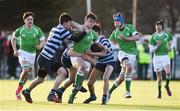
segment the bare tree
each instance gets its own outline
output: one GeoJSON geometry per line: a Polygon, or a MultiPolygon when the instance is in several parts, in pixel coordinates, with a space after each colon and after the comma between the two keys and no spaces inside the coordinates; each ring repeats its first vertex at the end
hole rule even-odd
{"type": "Polygon", "coordinates": [[[169,13],[171,21],[171,27],[173,34],[176,30],[176,24],[178,20],[179,15],[178,11],[175,6],[174,3],[175,5],[175,1],[173,0],[166,0],[166,3],[167,9],[169,13]]]}

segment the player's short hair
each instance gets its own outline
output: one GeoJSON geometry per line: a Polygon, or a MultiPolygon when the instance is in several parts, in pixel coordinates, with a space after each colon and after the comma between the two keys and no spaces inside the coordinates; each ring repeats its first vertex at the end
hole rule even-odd
{"type": "Polygon", "coordinates": [[[164,24],[163,19],[158,19],[157,21],[156,19],[155,25],[163,25],[164,24]]]}
{"type": "Polygon", "coordinates": [[[159,18],[161,19],[156,20],[155,25],[162,25],[162,28],[164,28],[164,23],[163,19],[159,18]]]}
{"type": "Polygon", "coordinates": [[[97,17],[94,13],[90,12],[85,16],[85,20],[89,19],[88,18],[92,19],[96,21],[97,19],[97,17]]]}
{"type": "Polygon", "coordinates": [[[94,24],[92,28],[94,31],[99,33],[100,35],[101,29],[101,28],[99,24],[94,24]]]}
{"type": "Polygon", "coordinates": [[[67,13],[65,12],[61,14],[59,18],[59,23],[62,24],[65,22],[72,21],[72,20],[71,16],[67,13]]]}
{"type": "Polygon", "coordinates": [[[34,18],[35,18],[35,14],[32,12],[25,12],[23,15],[23,19],[24,21],[27,17],[32,16],[34,18]]]}

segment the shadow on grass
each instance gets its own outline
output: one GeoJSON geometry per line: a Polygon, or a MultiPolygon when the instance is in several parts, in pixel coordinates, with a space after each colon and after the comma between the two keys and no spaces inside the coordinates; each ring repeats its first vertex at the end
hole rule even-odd
{"type": "Polygon", "coordinates": [[[59,108],[68,109],[72,109],[76,110],[80,108],[82,110],[111,110],[129,110],[170,110],[180,110],[180,106],[176,105],[164,105],[166,106],[158,105],[148,105],[132,104],[112,104],[110,103],[106,105],[102,105],[99,103],[93,103],[87,104],[79,103],[69,104],[65,102],[63,103],[57,103],[42,101],[33,101],[35,102],[31,104],[24,101],[6,101],[0,105],[5,105],[5,107],[9,106],[9,104],[12,108],[15,107],[23,108],[25,106],[27,107],[24,109],[40,109],[47,108],[46,110],[50,108],[55,109],[61,107],[59,108]],[[31,107],[33,106],[34,108],[31,107]]]}
{"type": "Polygon", "coordinates": [[[110,104],[110,103],[106,105],[102,105],[97,103],[92,103],[90,104],[83,104],[88,106],[89,105],[92,107],[92,106],[96,107],[99,106],[97,107],[102,107],[106,108],[107,106],[107,108],[112,107],[112,109],[119,109],[117,108],[122,109],[139,109],[154,110],[163,110],[164,109],[169,110],[167,109],[172,110],[180,110],[180,106],[176,105],[178,106],[168,105],[163,106],[157,105],[141,105],[127,104],[129,105],[125,104],[110,104]]]}

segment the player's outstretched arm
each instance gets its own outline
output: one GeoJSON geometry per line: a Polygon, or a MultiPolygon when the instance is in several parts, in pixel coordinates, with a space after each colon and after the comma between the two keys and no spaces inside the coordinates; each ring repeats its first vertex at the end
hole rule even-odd
{"type": "Polygon", "coordinates": [[[16,37],[14,35],[11,39],[11,42],[14,53],[14,56],[18,56],[18,52],[16,46],[16,37]]]}
{"type": "Polygon", "coordinates": [[[75,27],[79,32],[83,32],[85,28],[84,27],[84,26],[74,21],[72,21],[72,25],[74,29],[75,27]]]}

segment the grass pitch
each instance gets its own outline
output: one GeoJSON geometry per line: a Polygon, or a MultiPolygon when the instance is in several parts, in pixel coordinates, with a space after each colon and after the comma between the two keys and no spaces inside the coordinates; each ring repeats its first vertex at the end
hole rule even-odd
{"type": "MultiPolygon", "coordinates": [[[[132,111],[137,110],[137,111],[142,110],[165,110],[169,111],[174,110],[180,110],[180,81],[173,81],[170,83],[172,92],[172,96],[168,97],[164,88],[165,87],[162,87],[162,99],[157,99],[156,97],[157,87],[156,81],[133,81],[132,84],[132,88],[131,90],[132,94],[132,98],[130,99],[125,99],[124,97],[125,89],[125,85],[124,83],[113,92],[111,99],[107,105],[100,105],[101,103],[102,91],[103,81],[97,81],[95,84],[97,99],[96,101],[91,103],[92,104],[82,104],[82,103],[85,99],[89,97],[89,93],[78,93],[74,102],[74,104],[69,104],[67,103],[69,95],[71,91],[72,87],[68,88],[65,92],[63,96],[63,103],[56,103],[48,102],[46,99],[48,94],[50,90],[53,85],[53,81],[46,81],[33,90],[32,93],[33,104],[28,104],[30,103],[25,102],[24,97],[22,101],[17,101],[15,97],[15,92],[18,82],[17,80],[0,80],[0,110],[3,111],[10,111],[8,110],[15,111],[61,111],[105,111],[134,110],[132,111]]],[[[28,81],[25,86],[25,89],[30,83],[30,81],[28,81]]],[[[112,85],[113,81],[110,81],[110,86],[112,85]]],[[[84,86],[87,88],[85,80],[84,86]]],[[[165,82],[163,82],[163,86],[164,86],[165,82]]]]}

